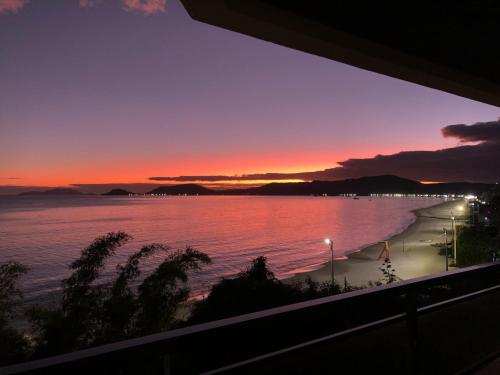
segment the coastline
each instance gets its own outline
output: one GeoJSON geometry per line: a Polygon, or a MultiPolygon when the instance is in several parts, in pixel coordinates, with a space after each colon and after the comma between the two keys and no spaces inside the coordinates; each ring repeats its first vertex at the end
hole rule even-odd
{"type": "MultiPolygon", "coordinates": [[[[439,248],[435,244],[444,242],[443,233],[443,227],[451,231],[451,211],[458,206],[462,205],[462,199],[452,201],[446,201],[430,207],[414,210],[415,220],[405,229],[389,238],[390,258],[393,267],[398,278],[404,280],[445,271],[445,257],[439,254],[439,248]]],[[[343,259],[334,259],[334,272],[336,282],[343,285],[345,278],[350,285],[357,286],[363,286],[380,280],[382,276],[380,269],[384,259],[377,260],[384,244],[380,242],[349,253],[343,259]]],[[[326,262],[318,269],[297,274],[281,281],[291,283],[304,281],[308,277],[317,282],[327,282],[331,280],[330,262],[326,262]]]]}

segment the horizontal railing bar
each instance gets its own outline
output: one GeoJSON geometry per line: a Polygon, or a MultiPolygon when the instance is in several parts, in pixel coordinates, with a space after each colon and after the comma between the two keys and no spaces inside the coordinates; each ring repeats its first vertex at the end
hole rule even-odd
{"type": "Polygon", "coordinates": [[[416,310],[420,313],[426,313],[434,311],[440,309],[444,307],[452,306],[466,301],[470,299],[477,298],[491,293],[495,291],[500,290],[500,285],[495,286],[483,289],[460,296],[456,297],[446,300],[430,305],[419,308],[416,310]]]}
{"type": "Polygon", "coordinates": [[[13,374],[26,371],[32,371],[76,361],[113,354],[120,351],[124,351],[156,345],[174,343],[179,339],[197,335],[208,331],[276,316],[323,305],[328,305],[341,301],[362,299],[365,295],[374,296],[401,291],[401,293],[446,283],[464,277],[466,273],[468,277],[491,270],[500,269],[500,263],[495,262],[486,264],[468,267],[398,282],[321,298],[233,317],[192,326],[131,339],[82,350],[0,368],[0,374],[13,374]]]}
{"type": "MultiPolygon", "coordinates": [[[[202,373],[202,375],[208,375],[215,374],[240,367],[249,364],[255,363],[259,361],[297,350],[303,349],[316,344],[339,338],[343,338],[355,333],[361,333],[403,320],[407,317],[407,313],[402,313],[383,319],[339,332],[279,350],[226,366],[217,369],[202,373]]],[[[500,290],[500,284],[496,286],[484,289],[462,296],[454,298],[417,309],[417,313],[423,314],[445,307],[453,306],[471,299],[480,297],[486,295],[495,291],[500,290]]]]}
{"type": "Polygon", "coordinates": [[[335,339],[335,338],[344,337],[354,334],[363,332],[367,330],[378,328],[388,324],[403,320],[406,316],[406,313],[403,313],[362,325],[349,329],[306,342],[259,356],[230,365],[213,370],[201,373],[201,375],[208,375],[215,374],[256,362],[283,354],[315,345],[321,343],[335,339]]]}

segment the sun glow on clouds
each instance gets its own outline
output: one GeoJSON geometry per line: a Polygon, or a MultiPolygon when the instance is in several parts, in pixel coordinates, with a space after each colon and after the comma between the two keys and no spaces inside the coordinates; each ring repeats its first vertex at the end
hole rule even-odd
{"type": "MultiPolygon", "coordinates": [[[[272,183],[276,182],[283,183],[291,183],[306,182],[302,179],[294,179],[272,180],[239,180],[236,178],[233,180],[210,181],[210,183],[224,185],[259,185],[272,183]]],[[[194,183],[206,184],[206,181],[194,181],[194,183]]],[[[178,182],[181,183],[186,183],[184,182],[178,182]]]]}
{"type": "Polygon", "coordinates": [[[124,0],[123,2],[125,10],[138,11],[142,12],[147,15],[152,15],[157,13],[161,13],[165,12],[166,0],[124,0]]]}
{"type": "Polygon", "coordinates": [[[97,0],[79,0],[79,6],[82,8],[91,8],[96,6],[101,1],[97,0]]]}
{"type": "Polygon", "coordinates": [[[0,0],[0,13],[16,13],[28,3],[28,0],[0,0]]]}
{"type": "Polygon", "coordinates": [[[221,189],[235,189],[256,187],[272,183],[295,183],[306,182],[306,180],[300,179],[276,180],[236,180],[208,181],[191,181],[187,182],[183,181],[171,181],[166,185],[173,185],[191,183],[202,185],[208,188],[216,190],[221,189]]]}
{"type": "MultiPolygon", "coordinates": [[[[151,15],[159,13],[164,13],[166,8],[166,0],[122,0],[123,8],[124,10],[129,11],[141,12],[147,15],[151,15]]],[[[79,6],[82,8],[91,8],[96,6],[103,1],[101,0],[79,0],[79,6]]]]}
{"type": "MultiPolygon", "coordinates": [[[[122,0],[123,9],[127,11],[138,12],[148,15],[153,15],[159,13],[164,13],[166,9],[166,0],[122,0]]],[[[16,13],[28,4],[29,0],[0,0],[0,14],[5,13],[16,13]]],[[[78,4],[80,8],[93,8],[99,5],[103,0],[78,0],[78,4]]]]}

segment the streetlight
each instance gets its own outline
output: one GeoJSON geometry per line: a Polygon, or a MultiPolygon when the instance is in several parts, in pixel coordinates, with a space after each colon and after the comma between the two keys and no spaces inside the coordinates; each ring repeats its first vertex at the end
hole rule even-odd
{"type": "MultiPolygon", "coordinates": [[[[451,210],[452,232],[453,230],[453,242],[454,262],[456,267],[457,261],[457,245],[456,226],[456,221],[455,223],[456,218],[455,218],[453,210],[451,210]]],[[[462,205],[458,205],[460,206],[456,206],[457,212],[458,210],[463,217],[464,206],[462,205]]]]}
{"type": "Polygon", "coordinates": [[[332,290],[333,292],[334,284],[334,267],[333,262],[334,258],[333,247],[333,240],[329,238],[325,239],[325,244],[329,245],[331,256],[331,284],[332,290]]]}
{"type": "Polygon", "coordinates": [[[455,267],[457,264],[457,246],[456,241],[457,243],[456,234],[456,229],[455,218],[453,215],[451,218],[452,222],[453,238],[453,245],[454,255],[454,259],[455,267]]]}
{"type": "Polygon", "coordinates": [[[447,233],[447,229],[443,227],[445,239],[445,250],[446,266],[446,270],[447,272],[449,268],[448,259],[448,245],[447,238],[448,240],[447,233]]]}
{"type": "Polygon", "coordinates": [[[470,206],[471,210],[471,214],[470,216],[471,218],[471,222],[473,226],[475,223],[475,203],[473,202],[470,204],[471,208],[470,206]]]}

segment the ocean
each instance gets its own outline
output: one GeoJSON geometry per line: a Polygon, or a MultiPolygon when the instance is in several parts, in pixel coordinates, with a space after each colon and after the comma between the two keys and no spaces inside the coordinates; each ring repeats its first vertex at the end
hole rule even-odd
{"type": "MultiPolygon", "coordinates": [[[[343,197],[235,196],[208,196],[120,197],[84,195],[80,196],[0,196],[0,263],[17,260],[30,268],[29,273],[22,278],[21,286],[27,301],[37,302],[49,299],[60,290],[61,280],[69,275],[68,266],[93,239],[112,231],[124,231],[133,236],[133,240],[118,250],[115,256],[109,259],[102,277],[107,281],[116,271],[116,265],[123,262],[143,245],[154,242],[163,243],[175,249],[191,246],[210,255],[214,263],[189,276],[194,297],[206,293],[212,284],[223,277],[232,277],[247,267],[252,259],[262,255],[267,257],[269,265],[278,278],[286,278],[298,273],[318,268],[329,260],[330,254],[324,238],[333,238],[335,258],[340,258],[367,245],[382,241],[403,230],[414,221],[415,216],[411,211],[440,203],[442,199],[428,198],[375,198],[361,197],[357,200],[343,197]]],[[[143,263],[144,276],[153,270],[163,258],[159,254],[143,263]]]]}

